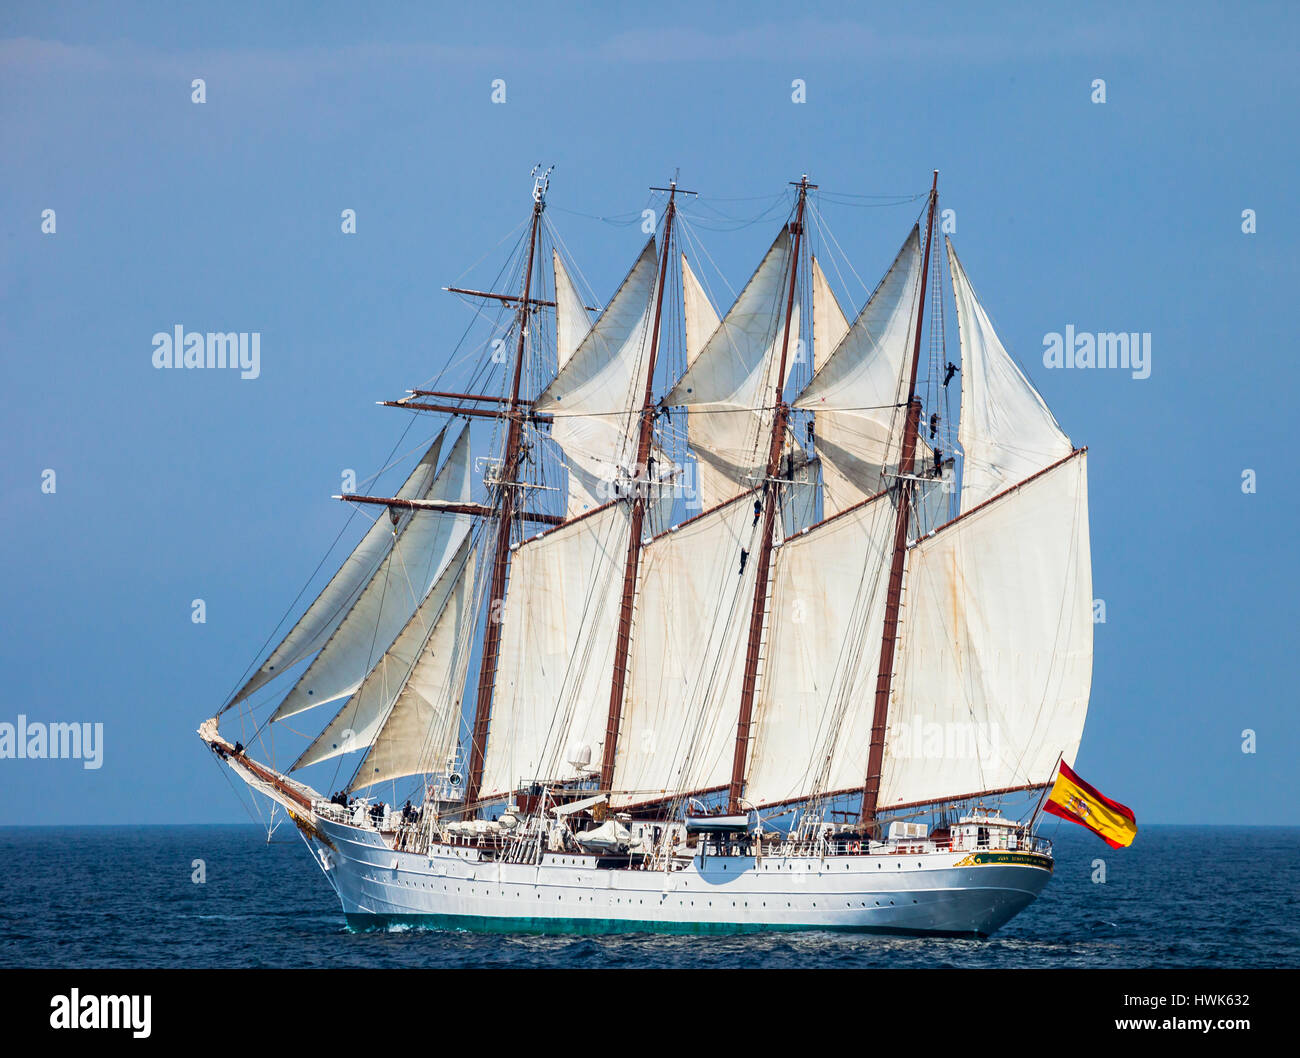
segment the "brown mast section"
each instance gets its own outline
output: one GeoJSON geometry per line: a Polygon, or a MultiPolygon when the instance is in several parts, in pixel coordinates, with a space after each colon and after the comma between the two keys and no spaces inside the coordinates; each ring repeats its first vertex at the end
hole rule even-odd
{"type": "Polygon", "coordinates": [[[757,561],[755,589],[747,647],[745,668],[728,800],[730,812],[738,812],[743,791],[765,611],[776,514],[779,507],[779,490],[776,480],[780,467],[781,449],[790,410],[783,398],[785,376],[799,261],[804,230],[803,223],[807,190],[818,186],[809,184],[805,173],[798,185],[799,191],[795,218],[790,229],[794,236],[781,355],[774,390],[774,411],[770,448],[763,488],[763,536],[757,561]]]}
{"type": "Polygon", "coordinates": [[[656,408],[653,398],[653,379],[656,366],[675,206],[676,183],[673,179],[668,189],[656,188],[651,190],[668,190],[669,196],[666,212],[654,318],[641,417],[635,472],[637,476],[624,577],[609,707],[602,759],[600,788],[607,790],[612,788],[618,738],[625,691],[634,599],[641,547],[649,481],[647,472],[656,408]]]}
{"type": "Polygon", "coordinates": [[[519,330],[510,399],[504,410],[509,422],[499,482],[501,497],[487,620],[479,678],[470,752],[469,770],[464,803],[468,811],[474,812],[480,789],[501,632],[500,606],[504,597],[510,557],[511,532],[515,514],[515,495],[520,453],[520,439],[526,404],[518,399],[528,326],[532,277],[540,218],[545,206],[546,175],[535,182],[528,258],[522,299],[520,303],[519,330]]]}
{"type": "Polygon", "coordinates": [[[907,414],[897,481],[898,495],[893,554],[888,585],[867,771],[861,804],[860,821],[862,825],[874,825],[883,763],[884,738],[890,699],[906,548],[912,489],[906,477],[913,473],[921,404],[915,393],[929,270],[933,223],[937,199],[937,171],[935,169],[929,199],[926,235],[913,354],[908,391],[907,414]]]}

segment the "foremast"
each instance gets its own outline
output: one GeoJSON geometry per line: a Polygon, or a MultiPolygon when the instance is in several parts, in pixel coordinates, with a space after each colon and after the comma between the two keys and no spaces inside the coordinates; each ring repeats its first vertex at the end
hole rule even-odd
{"type": "Polygon", "coordinates": [[[883,764],[884,746],[893,676],[912,493],[910,478],[913,473],[921,409],[916,387],[937,194],[938,170],[934,170],[929,198],[927,222],[914,341],[907,394],[905,427],[896,483],[897,497],[893,550],[886,599],[884,621],[867,768],[860,810],[860,826],[874,826],[883,764]]]}
{"type": "Polygon", "coordinates": [[[653,385],[659,347],[663,305],[675,212],[676,181],[672,180],[668,188],[651,188],[669,193],[665,216],[653,324],[640,417],[630,529],[623,582],[608,714],[602,757],[600,787],[604,790],[612,790],[623,704],[626,691],[628,662],[636,587],[650,480],[648,470],[654,423],[658,408],[653,396],[653,385]]]}
{"type": "Polygon", "coordinates": [[[528,253],[519,312],[518,334],[510,395],[501,411],[508,422],[504,451],[498,478],[499,500],[498,521],[484,637],[469,755],[469,765],[464,804],[468,815],[476,811],[483,773],[487,735],[490,721],[495,674],[500,646],[501,628],[498,612],[504,601],[511,553],[510,544],[515,512],[522,429],[525,413],[519,397],[528,327],[535,256],[550,169],[535,179],[528,253]]]}
{"type": "Polygon", "coordinates": [[[807,191],[818,186],[809,184],[805,173],[799,182],[795,218],[791,225],[793,240],[782,343],[774,387],[774,410],[769,451],[761,495],[763,526],[755,576],[755,586],[746,651],[744,674],[728,796],[729,811],[738,812],[741,808],[763,632],[765,622],[776,513],[780,506],[778,477],[782,448],[789,416],[789,407],[783,398],[794,303],[803,235],[807,191]]]}

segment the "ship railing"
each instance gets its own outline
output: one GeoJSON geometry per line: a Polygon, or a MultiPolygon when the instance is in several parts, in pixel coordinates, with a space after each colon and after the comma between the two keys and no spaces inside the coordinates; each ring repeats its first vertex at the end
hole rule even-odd
{"type": "Polygon", "coordinates": [[[1031,852],[1048,855],[1052,854],[1052,842],[1047,838],[1023,832],[1014,832],[999,840],[988,839],[980,840],[967,837],[952,838],[931,843],[937,851],[948,852],[969,852],[992,851],[1031,852]]]}
{"type": "Polygon", "coordinates": [[[819,840],[788,840],[772,852],[764,850],[764,855],[808,857],[875,855],[907,855],[935,853],[993,851],[1029,852],[1052,855],[1052,843],[1049,839],[1023,831],[1014,831],[1003,837],[982,841],[969,837],[904,839],[891,842],[864,841],[858,838],[833,835],[824,842],[819,840]]]}
{"type": "Polygon", "coordinates": [[[419,826],[419,818],[412,820],[405,820],[401,809],[385,808],[383,816],[377,816],[371,804],[364,802],[350,807],[342,806],[330,801],[318,800],[312,802],[312,810],[317,816],[331,821],[386,833],[399,831],[408,826],[419,826]]]}
{"type": "Polygon", "coordinates": [[[341,823],[353,825],[369,825],[370,821],[368,809],[364,814],[364,824],[356,824],[357,809],[353,807],[345,807],[329,801],[320,800],[312,802],[312,811],[319,817],[341,823]]]}

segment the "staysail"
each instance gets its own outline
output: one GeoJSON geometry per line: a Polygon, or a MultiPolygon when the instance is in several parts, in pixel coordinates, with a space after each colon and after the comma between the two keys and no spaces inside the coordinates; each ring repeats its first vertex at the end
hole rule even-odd
{"type": "MultiPolygon", "coordinates": [[[[359,595],[376,574],[395,537],[400,538],[410,524],[414,513],[409,509],[399,509],[395,526],[386,518],[377,519],[312,604],[257,671],[234,696],[227,708],[243,700],[274,678],[321,647],[348,614],[359,595]]],[[[427,499],[436,477],[437,465],[446,431],[444,427],[432,442],[415,468],[396,494],[399,499],[427,499]]]]}
{"type": "Polygon", "coordinates": [[[556,327],[556,346],[558,369],[562,370],[579,347],[591,329],[590,315],[574,287],[563,264],[558,251],[553,251],[556,327]]]}
{"type": "Polygon", "coordinates": [[[956,254],[950,239],[945,239],[957,308],[962,352],[961,405],[958,438],[964,453],[961,510],[970,510],[997,493],[1069,454],[1073,447],[1045,403],[1002,345],[956,254]]]}
{"type": "MultiPolygon", "coordinates": [[[[469,661],[476,610],[474,605],[475,555],[468,538],[462,547],[467,549],[463,564],[428,637],[388,715],[350,783],[351,790],[388,779],[433,771],[446,766],[454,755],[459,740],[462,696],[469,661]]],[[[458,567],[455,559],[444,576],[451,575],[458,567]]]]}
{"type": "Polygon", "coordinates": [[[682,254],[680,259],[683,288],[683,316],[685,335],[686,364],[688,368],[693,364],[719,326],[720,319],[701,283],[690,267],[686,255],[682,254]]]}
{"type": "Polygon", "coordinates": [[[817,259],[814,255],[811,262],[813,305],[813,368],[815,373],[821,369],[848,332],[850,325],[817,259]]]}
{"type": "MultiPolygon", "coordinates": [[[[272,716],[277,721],[353,693],[404,626],[471,528],[472,516],[426,509],[414,512],[352,604],[324,645],[272,716]]],[[[469,429],[464,428],[424,498],[433,501],[469,503],[471,484],[469,429]]]]}
{"type": "MultiPolygon", "coordinates": [[[[438,580],[396,639],[348,701],[293,765],[291,771],[343,754],[368,748],[381,738],[391,743],[398,730],[414,726],[408,722],[415,717],[428,722],[415,728],[416,740],[407,749],[416,750],[434,728],[436,720],[445,720],[452,711],[444,707],[455,698],[457,719],[460,694],[450,683],[453,648],[462,641],[472,620],[468,605],[474,567],[471,535],[466,535],[438,580]]],[[[442,758],[446,756],[445,736],[434,740],[443,746],[442,758]]],[[[455,724],[449,725],[453,744],[457,732],[455,724]]]]}

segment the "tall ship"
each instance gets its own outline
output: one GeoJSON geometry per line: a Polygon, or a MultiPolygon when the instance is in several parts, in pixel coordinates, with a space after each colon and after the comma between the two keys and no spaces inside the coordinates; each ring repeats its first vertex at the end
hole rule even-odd
{"type": "Polygon", "coordinates": [[[1001,342],[947,235],[937,248],[938,172],[898,253],[854,317],[830,280],[857,275],[820,213],[827,196],[804,176],[777,200],[774,238],[742,289],[725,297],[695,222],[720,216],[674,182],[654,190],[633,264],[606,304],[599,306],[546,212],[550,170],[536,171],[529,211],[493,288],[447,287],[472,308],[474,336],[449,353],[435,378],[385,404],[407,411],[415,465],[398,489],[360,486],[339,496],[370,524],[306,610],[292,608],[222,708],[198,730],[213,755],[298,829],[354,928],[415,924],[436,928],[544,932],[833,930],[990,935],[1033,901],[1052,876],[1053,847],[1036,832],[1036,796],[1077,752],[1088,708],[1093,638],[1086,461],[1001,342]],[[959,350],[948,353],[953,305],[959,350]]]}

